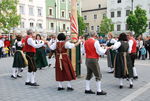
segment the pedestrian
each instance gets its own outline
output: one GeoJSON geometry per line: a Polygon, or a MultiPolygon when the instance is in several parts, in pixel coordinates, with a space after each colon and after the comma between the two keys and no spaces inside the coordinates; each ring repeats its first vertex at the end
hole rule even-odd
{"type": "MultiPolygon", "coordinates": [[[[129,46],[129,52],[131,59],[132,63],[133,73],[134,77],[132,78],[137,79],[138,79],[138,76],[137,71],[135,67],[135,61],[137,54],[136,56],[137,52],[137,43],[134,37],[133,38],[133,34],[131,32],[127,33],[127,34],[129,46]]],[[[141,55],[141,52],[140,53],[141,55]]]]}
{"type": "Polygon", "coordinates": [[[140,49],[141,52],[142,60],[145,60],[146,50],[144,46],[140,49]]]}
{"type": "Polygon", "coordinates": [[[107,93],[101,89],[101,81],[102,75],[100,69],[100,67],[98,62],[100,55],[101,55],[105,54],[106,50],[107,49],[104,49],[100,46],[99,41],[94,38],[98,35],[97,34],[96,32],[91,32],[89,33],[90,37],[85,41],[84,48],[85,46],[86,60],[86,65],[87,69],[86,82],[85,94],[94,94],[96,93],[92,91],[90,87],[90,81],[94,73],[94,75],[96,80],[97,90],[97,95],[106,95],[107,93]]]}
{"type": "Polygon", "coordinates": [[[71,80],[75,80],[76,79],[75,72],[72,65],[71,61],[68,55],[67,50],[68,49],[74,48],[76,46],[80,44],[80,41],[78,41],[78,42],[74,44],[75,43],[71,43],[68,41],[66,41],[66,35],[65,37],[64,33],[61,33],[57,36],[58,42],[56,42],[50,46],[51,51],[52,50],[55,50],[56,52],[56,60],[55,64],[56,72],[56,80],[58,83],[58,91],[64,90],[62,83],[62,82],[67,81],[67,91],[71,91],[75,90],[73,89],[71,84],[71,80]]]}
{"type": "Polygon", "coordinates": [[[27,78],[25,84],[25,85],[38,86],[39,86],[35,81],[35,74],[37,70],[35,60],[36,48],[42,47],[44,44],[44,42],[43,42],[39,44],[35,44],[35,40],[34,42],[33,37],[34,34],[32,30],[31,29],[27,31],[27,35],[25,41],[24,52],[26,52],[26,57],[28,61],[28,67],[27,78]]]}
{"type": "Polygon", "coordinates": [[[130,56],[128,52],[129,46],[127,35],[125,33],[121,33],[119,36],[118,42],[117,42],[112,46],[111,47],[112,49],[117,50],[117,51],[114,62],[114,75],[117,79],[118,77],[120,81],[120,85],[119,88],[122,89],[123,87],[123,79],[128,78],[129,80],[130,85],[129,88],[132,88],[133,87],[133,83],[132,79],[133,77],[133,73],[132,64],[130,56]]]}
{"type": "Polygon", "coordinates": [[[2,38],[4,37],[0,36],[0,59],[2,57],[3,53],[4,42],[2,38]]]}
{"type": "Polygon", "coordinates": [[[11,77],[15,79],[17,79],[17,76],[19,78],[23,77],[19,74],[21,70],[21,69],[26,67],[27,65],[27,60],[22,50],[23,46],[23,45],[21,41],[21,37],[19,34],[16,38],[17,40],[15,44],[16,50],[15,54],[14,55],[14,59],[13,64],[12,68],[13,66],[13,71],[11,77]]]}
{"type": "MultiPolygon", "coordinates": [[[[36,48],[36,67],[40,69],[44,68],[44,67],[48,66],[48,63],[46,57],[46,53],[44,45],[38,48],[36,48]]],[[[37,34],[36,37],[35,43],[38,44],[44,43],[42,39],[40,34],[37,34]]]]}

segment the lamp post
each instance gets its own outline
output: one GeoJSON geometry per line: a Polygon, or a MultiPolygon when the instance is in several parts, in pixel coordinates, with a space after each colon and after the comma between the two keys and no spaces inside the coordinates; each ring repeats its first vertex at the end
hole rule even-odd
{"type": "Polygon", "coordinates": [[[56,1],[54,7],[55,5],[55,14],[56,26],[56,32],[55,30],[56,36],[58,34],[57,27],[57,6],[56,1]]]}
{"type": "Polygon", "coordinates": [[[132,11],[133,13],[133,2],[135,1],[131,0],[132,4],[131,3],[132,11]]]}

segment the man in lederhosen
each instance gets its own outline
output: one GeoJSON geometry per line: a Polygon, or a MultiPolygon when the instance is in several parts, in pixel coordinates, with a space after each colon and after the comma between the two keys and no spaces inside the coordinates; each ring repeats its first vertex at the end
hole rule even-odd
{"type": "Polygon", "coordinates": [[[134,77],[132,78],[137,79],[138,79],[138,77],[136,69],[134,64],[135,62],[136,57],[136,53],[137,49],[136,51],[137,47],[136,49],[137,44],[136,40],[134,38],[132,33],[130,32],[126,35],[128,36],[129,44],[129,51],[131,58],[133,70],[133,73],[134,77]]]}
{"type": "Polygon", "coordinates": [[[35,44],[35,41],[33,39],[33,31],[32,30],[28,30],[27,33],[27,35],[25,41],[24,52],[26,52],[26,57],[28,61],[28,67],[27,78],[25,84],[25,85],[38,86],[39,86],[35,81],[35,73],[37,69],[35,63],[35,59],[34,59],[36,51],[35,47],[36,48],[38,48],[44,45],[44,42],[39,44],[35,44]]]}
{"type": "Polygon", "coordinates": [[[95,38],[97,34],[98,33],[92,32],[90,34],[90,38],[89,38],[85,41],[84,48],[85,46],[86,60],[87,73],[86,80],[86,85],[85,94],[95,94],[95,92],[93,92],[90,88],[90,81],[94,73],[94,75],[96,80],[97,90],[97,95],[106,95],[107,93],[102,90],[101,89],[101,81],[102,75],[100,69],[99,63],[98,62],[100,55],[101,55],[105,54],[106,50],[107,49],[103,49],[100,45],[97,39],[96,41],[95,38]]]}

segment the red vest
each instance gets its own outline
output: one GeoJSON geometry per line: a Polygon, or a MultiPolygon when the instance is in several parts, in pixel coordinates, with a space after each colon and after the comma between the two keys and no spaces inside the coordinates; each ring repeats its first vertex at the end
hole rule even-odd
{"type": "Polygon", "coordinates": [[[132,37],[129,39],[133,41],[133,43],[131,53],[136,53],[137,49],[136,48],[137,44],[135,39],[132,37]]]}
{"type": "Polygon", "coordinates": [[[98,59],[99,57],[99,56],[96,52],[96,50],[94,46],[95,40],[91,38],[90,37],[87,41],[86,39],[84,46],[85,46],[86,58],[91,58],[98,59]]]}
{"type": "Polygon", "coordinates": [[[25,45],[23,49],[24,52],[34,52],[35,54],[36,50],[36,49],[27,43],[27,41],[29,37],[28,35],[25,40],[25,45]]]}

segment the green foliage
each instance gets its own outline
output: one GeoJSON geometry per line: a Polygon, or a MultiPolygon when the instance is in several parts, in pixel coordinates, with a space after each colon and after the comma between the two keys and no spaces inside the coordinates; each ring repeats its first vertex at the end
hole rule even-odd
{"type": "Polygon", "coordinates": [[[21,16],[17,15],[17,5],[18,1],[16,0],[1,0],[0,5],[0,29],[6,33],[7,33],[13,28],[19,25],[20,23],[20,17],[21,16]]]}
{"type": "Polygon", "coordinates": [[[137,6],[135,11],[133,12],[135,13],[131,12],[126,21],[127,21],[128,27],[130,31],[134,31],[135,32],[135,36],[138,36],[145,32],[147,27],[147,19],[148,21],[146,14],[146,10],[144,10],[141,8],[137,6]]]}
{"type": "Polygon", "coordinates": [[[84,22],[83,17],[78,14],[78,23],[79,35],[80,36],[84,34],[84,31],[86,27],[86,24],[84,22]]]}
{"type": "Polygon", "coordinates": [[[108,32],[114,31],[114,24],[113,24],[111,19],[109,19],[105,16],[104,16],[101,22],[100,27],[100,33],[105,34],[110,33],[108,32]]]}

